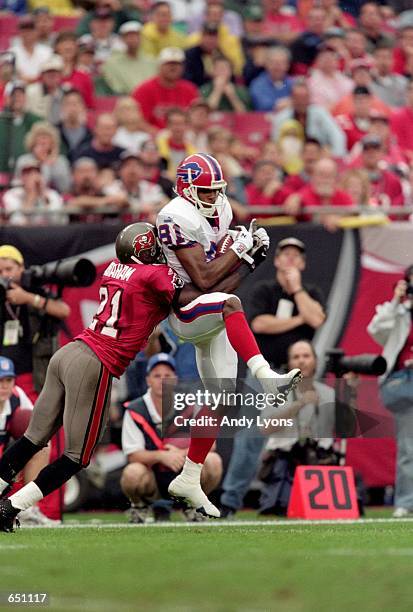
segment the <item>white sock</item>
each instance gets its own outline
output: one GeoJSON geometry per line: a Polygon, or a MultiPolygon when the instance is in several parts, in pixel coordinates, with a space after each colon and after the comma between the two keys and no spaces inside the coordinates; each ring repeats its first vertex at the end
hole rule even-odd
{"type": "Polygon", "coordinates": [[[11,502],[13,507],[20,510],[25,510],[39,501],[43,498],[43,494],[38,486],[34,482],[30,482],[24,486],[24,487],[14,494],[9,498],[11,502]]]}
{"type": "Polygon", "coordinates": [[[8,487],[10,483],[8,483],[1,478],[0,479],[0,494],[2,494],[4,490],[8,487]]]}
{"type": "Polygon", "coordinates": [[[247,365],[250,370],[252,375],[258,379],[266,378],[269,377],[273,377],[268,373],[272,372],[269,363],[265,359],[262,354],[258,354],[248,360],[247,365]]]}
{"type": "Polygon", "coordinates": [[[203,464],[196,463],[191,460],[187,457],[186,457],[182,472],[182,474],[189,480],[198,483],[200,483],[201,472],[203,464]]]}

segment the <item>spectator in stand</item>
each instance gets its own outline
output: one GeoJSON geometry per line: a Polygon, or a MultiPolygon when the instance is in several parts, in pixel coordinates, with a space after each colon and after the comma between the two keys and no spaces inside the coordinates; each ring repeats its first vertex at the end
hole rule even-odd
{"type": "Polygon", "coordinates": [[[292,62],[292,73],[296,75],[305,75],[316,58],[319,46],[323,41],[323,35],[326,29],[327,20],[326,16],[326,12],[321,6],[313,6],[308,12],[306,24],[306,30],[291,44],[292,62]]]}
{"type": "Polygon", "coordinates": [[[162,191],[169,200],[175,197],[174,186],[174,182],[165,176],[162,170],[162,161],[155,140],[150,139],[141,146],[140,159],[142,160],[144,168],[144,179],[154,184],[159,185],[162,191]]]}
{"type": "Polygon", "coordinates": [[[399,178],[393,173],[381,167],[384,154],[382,139],[378,135],[369,134],[362,139],[362,160],[361,168],[367,172],[370,181],[372,202],[376,207],[387,206],[404,206],[404,197],[401,183],[399,178]]]}
{"type": "Polygon", "coordinates": [[[356,86],[353,91],[354,113],[336,115],[335,119],[345,134],[347,139],[347,150],[351,152],[355,144],[360,141],[362,137],[368,133],[370,126],[370,113],[372,105],[372,96],[370,91],[367,87],[361,86],[356,86]]]}
{"type": "Polygon", "coordinates": [[[29,0],[29,4],[31,9],[35,11],[39,9],[39,7],[43,8],[48,8],[53,15],[72,16],[76,16],[77,11],[73,6],[78,3],[69,0],[29,0]]]}
{"type": "Polygon", "coordinates": [[[117,195],[123,195],[129,206],[122,215],[122,220],[129,223],[137,221],[147,221],[151,223],[155,223],[157,212],[167,203],[167,199],[159,185],[150,182],[144,179],[145,171],[144,165],[140,157],[129,151],[124,151],[120,156],[118,175],[118,179],[111,184],[103,188],[103,193],[108,196],[117,195]]]}
{"type": "Polygon", "coordinates": [[[0,53],[0,110],[2,110],[4,106],[4,91],[6,86],[8,82],[13,80],[14,66],[13,68],[14,60],[12,53],[0,53]]]}
{"type": "Polygon", "coordinates": [[[295,175],[300,173],[303,167],[302,155],[305,136],[302,125],[297,120],[293,119],[284,122],[280,130],[279,137],[277,142],[279,162],[278,162],[283,171],[287,175],[295,175]]]}
{"type": "Polygon", "coordinates": [[[323,7],[326,13],[327,28],[340,28],[344,30],[355,26],[355,21],[353,17],[348,13],[341,9],[338,0],[320,0],[319,4],[323,7]]]}
{"type": "MultiPolygon", "coordinates": [[[[192,0],[189,2],[186,0],[167,0],[171,8],[174,22],[179,29],[186,32],[192,32],[191,22],[200,16],[201,25],[203,21],[202,13],[205,8],[205,0],[192,0]]],[[[194,30],[198,30],[197,26],[194,30]]]]}
{"type": "Polygon", "coordinates": [[[101,73],[107,84],[115,94],[128,94],[137,86],[144,81],[154,76],[157,71],[157,64],[153,57],[144,53],[141,48],[141,33],[142,25],[136,21],[131,21],[123,24],[119,29],[119,33],[125,46],[124,50],[114,51],[104,63],[101,68],[101,73]]]}
{"type": "Polygon", "coordinates": [[[92,138],[92,134],[87,124],[87,113],[84,100],[79,91],[72,89],[73,90],[64,91],[61,106],[60,122],[56,126],[60,132],[62,154],[67,157],[71,164],[73,161],[75,152],[82,147],[90,144],[92,138]]]}
{"type": "Polygon", "coordinates": [[[391,118],[391,128],[392,132],[396,137],[399,145],[403,152],[406,154],[410,161],[413,161],[413,80],[407,84],[406,93],[406,105],[394,112],[391,118]]]}
{"type": "Polygon", "coordinates": [[[264,32],[264,15],[262,7],[254,4],[246,8],[244,14],[244,35],[241,40],[245,61],[243,72],[243,78],[246,86],[264,70],[265,53],[267,46],[274,46],[274,41],[267,36],[264,32]]]}
{"type": "MultiPolygon", "coordinates": [[[[208,25],[212,29],[217,29],[218,45],[219,52],[229,59],[233,67],[235,73],[237,77],[241,76],[245,60],[242,49],[240,38],[232,34],[224,23],[224,11],[222,2],[213,2],[207,5],[206,14],[206,20],[204,26],[208,25]]],[[[199,44],[203,32],[192,34],[189,38],[188,46],[199,44]]]]}
{"type": "Polygon", "coordinates": [[[184,67],[185,56],[183,50],[176,48],[164,48],[159,56],[159,71],[157,76],[144,82],[135,89],[132,95],[140,106],[145,120],[152,126],[159,128],[165,128],[166,113],[169,107],[179,107],[185,109],[199,96],[197,89],[194,84],[182,78],[184,67]]]}
{"type": "Polygon", "coordinates": [[[367,50],[371,52],[379,45],[387,43],[392,40],[388,35],[383,33],[385,23],[378,4],[375,2],[366,2],[361,7],[359,17],[359,26],[361,30],[365,35],[368,43],[367,50]]]}
{"type": "Polygon", "coordinates": [[[314,67],[308,80],[312,103],[320,105],[329,111],[345,96],[349,94],[353,89],[353,81],[340,72],[339,67],[339,57],[335,49],[327,43],[324,43],[320,46],[314,67]]]}
{"type": "Polygon", "coordinates": [[[63,59],[62,83],[69,85],[71,89],[75,89],[79,91],[83,98],[87,108],[92,109],[95,107],[94,92],[94,86],[92,78],[90,74],[78,65],[78,60],[79,46],[76,36],[73,32],[65,31],[57,34],[54,47],[55,53],[63,59]]]}
{"type": "Polygon", "coordinates": [[[199,43],[187,49],[185,53],[185,65],[184,78],[199,87],[211,81],[213,77],[213,60],[221,54],[219,49],[218,34],[218,28],[215,24],[207,23],[203,27],[199,43]]]}
{"type": "Polygon", "coordinates": [[[371,200],[371,191],[369,178],[367,172],[361,169],[348,169],[342,176],[340,182],[340,188],[347,192],[350,196],[354,205],[362,206],[375,205],[371,200]]]}
{"type": "Polygon", "coordinates": [[[103,113],[97,116],[95,126],[93,132],[93,137],[90,143],[79,148],[73,155],[74,159],[82,157],[87,157],[93,159],[96,163],[99,169],[106,168],[110,168],[114,166],[118,160],[120,154],[124,149],[112,143],[117,130],[117,124],[115,119],[112,114],[107,113],[103,113]]]}
{"type": "Polygon", "coordinates": [[[341,215],[332,213],[301,213],[302,209],[306,207],[317,207],[321,206],[338,207],[351,207],[353,203],[349,194],[341,189],[337,188],[338,180],[338,170],[337,163],[332,159],[325,158],[318,161],[314,166],[310,182],[300,190],[288,197],[285,203],[285,207],[289,214],[296,216],[303,221],[308,221],[316,219],[324,225],[329,230],[333,231],[338,227],[341,215]]]}
{"type": "Polygon", "coordinates": [[[85,34],[82,38],[82,44],[88,44],[93,43],[95,51],[94,54],[95,63],[99,66],[107,60],[113,51],[118,50],[123,50],[124,46],[119,36],[114,33],[115,24],[114,13],[108,8],[101,7],[97,9],[93,12],[90,24],[90,34],[85,34]]]}
{"type": "Polygon", "coordinates": [[[293,83],[291,94],[291,107],[285,109],[276,114],[273,118],[273,139],[278,140],[281,127],[286,120],[295,119],[299,121],[302,125],[305,133],[308,137],[315,138],[324,146],[330,147],[332,155],[336,157],[343,157],[346,152],[346,142],[345,135],[328,111],[321,107],[310,103],[310,92],[307,84],[304,80],[300,79],[293,83]]]}
{"type": "Polygon", "coordinates": [[[387,106],[396,107],[400,107],[404,105],[406,96],[407,80],[404,76],[393,72],[393,43],[386,42],[377,45],[374,51],[374,57],[375,65],[373,71],[373,80],[371,85],[371,89],[374,95],[384,102],[387,106]]]}
{"type": "Polygon", "coordinates": [[[345,37],[344,41],[347,54],[346,70],[350,69],[349,68],[349,64],[354,60],[368,60],[370,57],[367,51],[367,40],[363,32],[356,28],[351,28],[345,32],[345,37]]]}
{"type": "Polygon", "coordinates": [[[287,197],[293,193],[298,191],[306,185],[308,184],[311,179],[315,165],[322,158],[323,150],[318,140],[310,138],[307,138],[303,144],[302,157],[303,168],[299,174],[295,174],[287,176],[279,193],[281,203],[284,203],[287,197]]]}
{"type": "Polygon", "coordinates": [[[15,173],[19,176],[21,168],[28,162],[33,162],[39,164],[42,176],[46,184],[55,189],[60,193],[65,193],[69,189],[71,181],[71,173],[69,164],[67,158],[60,154],[60,138],[58,130],[46,121],[42,121],[34,124],[26,136],[25,141],[25,145],[28,152],[17,159],[16,168],[15,173]]]}
{"type": "Polygon", "coordinates": [[[286,0],[267,0],[265,8],[266,7],[264,32],[272,37],[279,43],[289,45],[304,31],[304,25],[299,17],[293,14],[287,5],[286,0]]]}
{"type": "Polygon", "coordinates": [[[208,129],[208,148],[212,156],[218,159],[218,161],[224,163],[226,168],[226,172],[225,176],[232,181],[236,180],[240,184],[245,174],[245,172],[242,166],[239,162],[232,154],[232,148],[234,137],[230,130],[218,126],[214,126],[208,129]]]}
{"type": "Polygon", "coordinates": [[[397,38],[398,45],[394,50],[394,71],[399,74],[406,76],[409,78],[413,78],[413,19],[405,22],[401,21],[399,28],[400,33],[397,38]]]}
{"type": "Polygon", "coordinates": [[[207,1],[202,3],[207,6],[203,6],[202,10],[198,10],[194,16],[189,20],[188,27],[188,34],[199,32],[202,28],[204,23],[209,22],[211,18],[211,13],[207,10],[212,6],[218,7],[218,9],[213,8],[212,11],[217,10],[222,11],[222,22],[233,36],[240,37],[243,33],[243,25],[241,17],[239,13],[232,10],[224,10],[224,6],[226,3],[222,0],[205,0],[207,1]]]}
{"type": "Polygon", "coordinates": [[[117,122],[118,127],[113,140],[114,144],[123,148],[137,155],[139,152],[143,143],[151,137],[149,133],[143,128],[145,127],[143,118],[139,108],[135,100],[130,97],[122,97],[117,100],[114,110],[114,116],[117,122]]]}
{"type": "MultiPolygon", "coordinates": [[[[370,60],[354,60],[351,64],[351,77],[355,87],[366,87],[370,92],[373,83],[371,71],[372,71],[373,65],[370,60]]],[[[354,100],[353,91],[341,99],[331,111],[333,116],[342,115],[349,115],[354,113],[354,100]]],[[[378,98],[372,95],[371,103],[371,107],[382,112],[388,111],[388,107],[378,98]]]]}
{"type": "MultiPolygon", "coordinates": [[[[369,134],[377,136],[380,138],[383,144],[383,154],[381,162],[382,166],[398,174],[407,176],[408,172],[407,158],[399,146],[396,139],[390,129],[390,121],[389,114],[380,112],[370,108],[369,117],[370,123],[369,134]]],[[[351,167],[359,167],[362,163],[362,146],[360,141],[353,149],[350,156],[351,163],[351,167]]]]}
{"type": "MultiPolygon", "coordinates": [[[[137,6],[139,2],[128,3],[128,6],[123,6],[125,3],[121,0],[94,0],[95,9],[104,8],[111,8],[115,22],[114,31],[117,32],[122,24],[128,21],[142,21],[143,15],[141,11],[137,6]]],[[[84,15],[76,27],[76,35],[79,37],[90,33],[90,24],[94,16],[93,11],[88,10],[84,15]]]]}
{"type": "Polygon", "coordinates": [[[4,96],[4,101],[5,105],[3,110],[0,114],[0,149],[0,172],[9,173],[13,173],[17,158],[25,152],[25,137],[35,123],[41,121],[40,117],[31,113],[26,111],[26,87],[24,81],[10,81],[5,85],[4,96]]]}
{"type": "Polygon", "coordinates": [[[27,110],[47,120],[55,125],[60,121],[61,105],[63,97],[62,78],[63,62],[59,55],[54,55],[42,65],[40,79],[38,82],[30,84],[26,89],[27,99],[27,110]]]}
{"type": "Polygon", "coordinates": [[[249,88],[250,93],[254,110],[261,111],[279,111],[289,105],[293,81],[288,75],[291,57],[287,47],[271,47],[266,51],[265,60],[265,70],[250,83],[249,88]]]}
{"type": "Polygon", "coordinates": [[[30,15],[25,15],[19,19],[18,26],[19,34],[10,50],[15,54],[15,66],[18,77],[24,81],[29,82],[36,81],[40,74],[41,66],[51,57],[52,53],[51,48],[38,42],[38,36],[36,31],[34,18],[30,15]]]}
{"type": "Polygon", "coordinates": [[[41,173],[40,167],[37,162],[27,159],[19,165],[19,178],[21,186],[14,187],[4,193],[3,200],[4,211],[10,225],[28,226],[37,225],[55,225],[67,223],[67,216],[63,214],[59,214],[59,211],[63,211],[64,205],[61,196],[54,190],[48,188],[41,173]],[[46,209],[41,212],[35,213],[38,208],[46,209]],[[58,214],[49,214],[54,212],[58,214]]]}
{"type": "Polygon", "coordinates": [[[210,108],[208,102],[202,99],[197,99],[193,101],[188,109],[188,131],[187,136],[189,141],[197,151],[208,152],[208,142],[207,131],[209,126],[210,108]]]}
{"type": "Polygon", "coordinates": [[[151,56],[157,58],[163,49],[172,47],[177,48],[184,49],[187,45],[186,37],[181,33],[174,29],[172,21],[172,13],[168,2],[160,1],[155,3],[151,6],[148,19],[142,29],[141,35],[142,43],[142,51],[151,56]]]}
{"type": "MultiPolygon", "coordinates": [[[[247,205],[252,207],[256,206],[260,207],[273,206],[278,206],[282,204],[282,197],[280,197],[280,192],[282,185],[281,169],[275,164],[269,161],[258,161],[255,165],[253,169],[251,182],[245,188],[247,205]]],[[[272,217],[283,213],[272,213],[255,212],[251,216],[259,218],[272,217]]]]}
{"type": "Polygon", "coordinates": [[[188,124],[187,112],[177,107],[171,108],[167,111],[166,120],[166,129],[159,133],[157,140],[157,144],[164,168],[166,176],[175,181],[177,167],[184,158],[192,154],[197,153],[187,136],[188,124]]]}
{"type": "Polygon", "coordinates": [[[73,165],[73,178],[71,191],[65,194],[65,198],[67,206],[80,209],[82,212],[69,214],[71,222],[98,222],[106,218],[112,219],[118,217],[120,211],[128,206],[128,200],[124,193],[104,194],[100,183],[98,166],[94,160],[85,156],[76,160],[73,165]],[[111,212],[99,213],[99,209],[110,209],[111,212]]]}
{"type": "MultiPolygon", "coordinates": [[[[55,35],[53,32],[54,21],[49,8],[46,6],[40,6],[34,9],[32,13],[34,17],[35,24],[35,28],[37,33],[37,38],[38,42],[47,46],[53,48],[53,46],[55,35]]],[[[31,8],[33,9],[33,5],[31,8]]]]}
{"type": "Polygon", "coordinates": [[[219,111],[226,112],[230,111],[239,112],[244,112],[251,108],[251,103],[248,90],[244,86],[235,84],[231,63],[227,58],[218,56],[213,61],[212,80],[200,87],[200,92],[207,102],[212,111],[219,111]]]}

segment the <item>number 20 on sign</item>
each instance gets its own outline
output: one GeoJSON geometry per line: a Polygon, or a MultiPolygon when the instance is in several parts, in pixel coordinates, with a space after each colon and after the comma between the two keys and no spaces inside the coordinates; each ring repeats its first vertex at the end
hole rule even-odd
{"type": "Polygon", "coordinates": [[[359,518],[359,513],[352,467],[326,466],[300,466],[296,469],[287,515],[290,518],[319,519],[350,519],[359,518]]]}

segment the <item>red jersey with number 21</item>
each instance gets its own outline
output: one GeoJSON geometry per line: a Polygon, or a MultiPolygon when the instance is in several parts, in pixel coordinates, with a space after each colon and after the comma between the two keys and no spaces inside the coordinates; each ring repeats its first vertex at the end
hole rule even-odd
{"type": "Polygon", "coordinates": [[[183,282],[175,272],[167,265],[122,264],[115,260],[109,264],[103,275],[99,292],[100,304],[90,326],[74,339],[84,341],[90,347],[113,375],[117,377],[121,376],[138,351],[144,348],[153,329],[169,314],[172,300],[177,289],[183,286],[183,282]]]}

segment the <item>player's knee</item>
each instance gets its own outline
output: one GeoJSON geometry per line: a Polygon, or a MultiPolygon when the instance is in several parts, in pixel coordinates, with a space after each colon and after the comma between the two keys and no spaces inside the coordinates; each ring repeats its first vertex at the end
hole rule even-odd
{"type": "Polygon", "coordinates": [[[242,306],[241,301],[237,296],[230,296],[225,302],[225,304],[223,310],[223,315],[224,317],[229,315],[229,314],[243,310],[242,306]]]}

